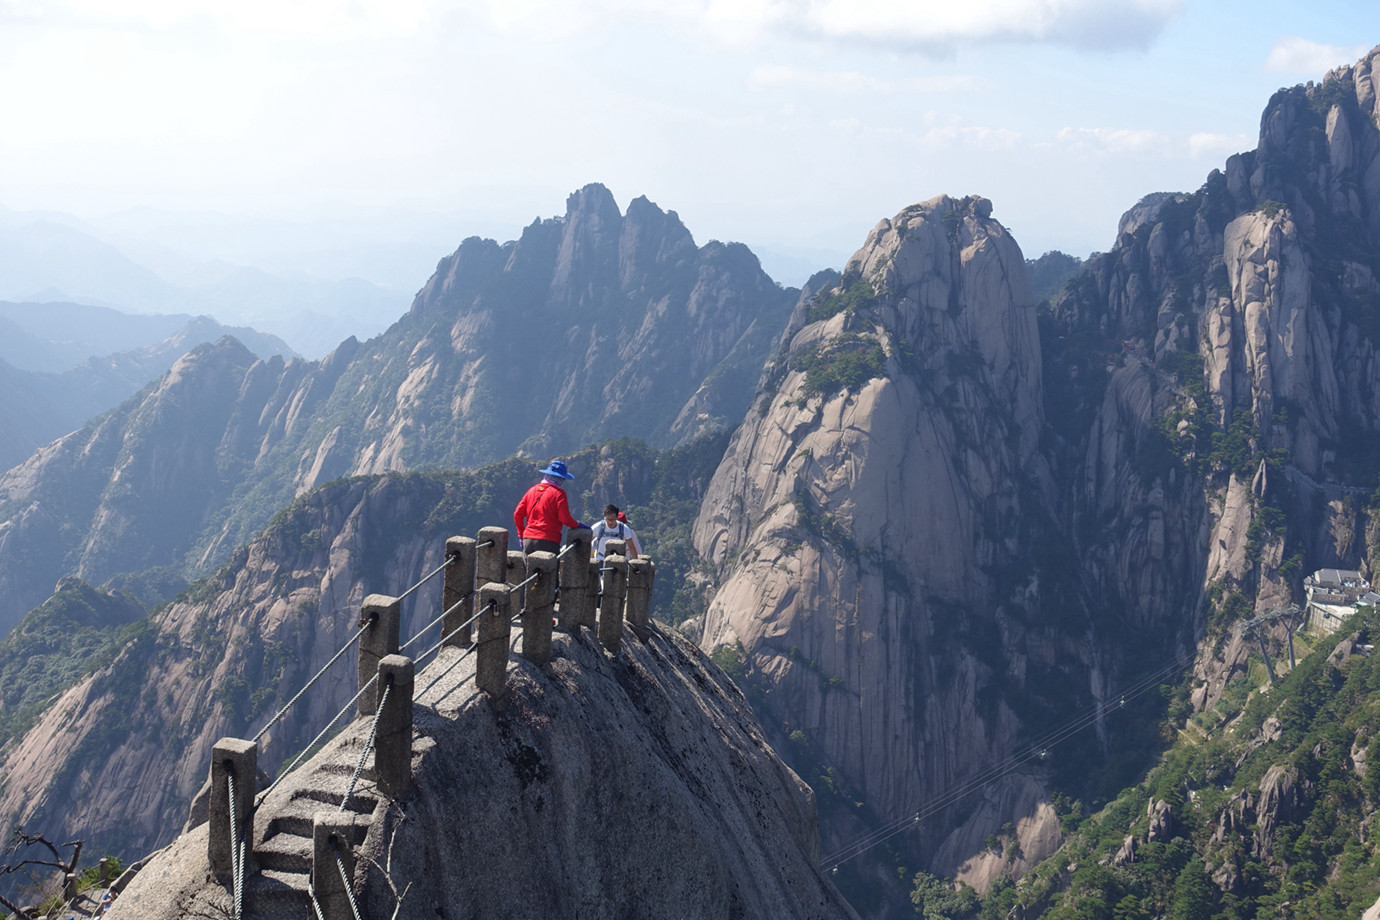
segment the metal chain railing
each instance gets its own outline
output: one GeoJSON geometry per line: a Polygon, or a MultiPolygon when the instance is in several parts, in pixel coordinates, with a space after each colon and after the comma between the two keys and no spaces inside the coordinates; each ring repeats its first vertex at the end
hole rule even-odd
{"type": "Polygon", "coordinates": [[[378,702],[367,741],[363,747],[351,778],[340,804],[338,811],[344,811],[362,772],[367,755],[374,747],[377,735],[377,728],[388,697],[393,685],[391,678],[384,686],[382,694],[378,702]]]}
{"type": "Polygon", "coordinates": [[[332,849],[345,891],[348,897],[353,915],[356,920],[362,920],[358,905],[355,899],[352,882],[347,874],[334,837],[332,837],[332,849]]]}
{"type": "Polygon", "coordinates": [[[477,612],[468,620],[444,636],[439,641],[426,651],[419,655],[415,662],[416,667],[420,667],[422,663],[442,647],[449,640],[474,623],[482,613],[482,610],[477,612]]]}
{"type": "Polygon", "coordinates": [[[447,556],[446,561],[439,566],[401,594],[398,598],[399,602],[404,599],[412,593],[432,579],[436,575],[443,571],[454,562],[457,557],[451,556],[447,556]]]}
{"type": "MultiPolygon", "coordinates": [[[[369,622],[362,625],[359,629],[331,658],[250,740],[257,743],[339,659],[363,634],[378,619],[375,614],[369,622]]],[[[404,651],[434,626],[476,593],[472,591],[430,622],[399,648],[399,652],[404,651]]],[[[458,556],[448,556],[446,560],[401,594],[397,599],[401,601],[455,562],[458,556]]],[[[521,583],[510,587],[510,594],[526,586],[539,577],[540,573],[535,573],[521,583]]],[[[578,544],[569,542],[557,555],[558,560],[578,544]]],[[[477,548],[492,546],[495,541],[487,540],[477,544],[477,548]]],[[[445,637],[440,644],[456,634],[458,629],[445,637]]],[[[473,623],[474,617],[464,625],[473,623]]],[[[291,771],[291,766],[284,773],[291,771]]]]}
{"type": "Polygon", "coordinates": [[[251,740],[257,742],[301,697],[354,643],[358,641],[363,634],[377,619],[377,614],[373,614],[368,622],[362,625],[356,633],[294,696],[288,703],[284,705],[274,717],[267,722],[251,740]]]}
{"type": "MultiPolygon", "coordinates": [[[[421,629],[410,639],[399,647],[399,652],[404,651],[413,643],[452,612],[458,608],[466,601],[473,597],[475,592],[471,591],[450,607],[445,610],[421,629]]],[[[474,620],[472,618],[466,625],[474,620]]]]}
{"type": "Polygon", "coordinates": [[[227,762],[227,782],[229,817],[228,829],[231,858],[231,867],[234,917],[238,920],[242,917],[245,852],[244,842],[240,836],[236,812],[236,786],[233,765],[227,762]]]}
{"type": "MultiPolygon", "coordinates": [[[[257,809],[278,786],[322,740],[339,721],[378,680],[376,673],[322,729],[313,739],[254,801],[253,808],[257,809]]],[[[234,890],[234,914],[237,920],[242,917],[246,853],[244,841],[237,840],[234,816],[234,778],[231,772],[229,787],[231,818],[232,869],[234,890]]],[[[376,614],[356,632],[331,658],[252,738],[255,743],[293,707],[301,698],[377,620],[376,614]]],[[[344,810],[353,794],[368,753],[375,745],[379,719],[392,686],[391,680],[383,690],[368,737],[339,807],[344,810]]],[[[473,624],[482,613],[481,609],[416,658],[419,666],[433,655],[451,639],[473,624]]],[[[401,653],[448,615],[474,596],[476,592],[471,591],[432,620],[398,649],[401,653]]],[[[361,914],[335,840],[331,841],[339,872],[355,918],[361,920],[361,914]]],[[[449,555],[444,562],[402,593],[397,600],[401,601],[453,564],[458,557],[449,555]]],[[[309,879],[308,892],[317,920],[324,920],[324,913],[317,898],[314,886],[309,879]]],[[[542,572],[535,572],[522,582],[508,587],[509,595],[541,578],[542,572]]],[[[558,561],[575,547],[577,543],[569,543],[555,555],[558,561]]],[[[476,650],[472,645],[447,671],[456,666],[476,650]]],[[[477,544],[477,548],[492,546],[496,542],[490,540],[477,544]]]]}
{"type": "Polygon", "coordinates": [[[511,594],[525,587],[532,582],[540,577],[542,573],[538,570],[522,582],[508,587],[508,594],[511,594]]]}
{"type": "Polygon", "coordinates": [[[377,682],[378,675],[376,674],[363,684],[355,695],[337,715],[331,719],[318,735],[297,756],[258,797],[255,802],[256,809],[278,785],[324,737],[340,718],[354,706],[362,695],[377,682]]]}

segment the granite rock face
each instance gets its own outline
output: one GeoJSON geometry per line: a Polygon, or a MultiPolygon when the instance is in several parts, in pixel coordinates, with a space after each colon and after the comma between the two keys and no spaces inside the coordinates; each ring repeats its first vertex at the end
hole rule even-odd
{"type": "MultiPolygon", "coordinates": [[[[1074,757],[1101,758],[1117,745],[1119,690],[1155,669],[1196,660],[1195,705],[1211,706],[1250,648],[1242,641],[1197,643],[1225,611],[1260,613],[1300,598],[1301,568],[1370,568],[1365,541],[1377,528],[1360,502],[1373,491],[1380,413],[1375,304],[1380,302],[1380,113],[1377,109],[1377,51],[1322,81],[1275,94],[1263,116],[1259,149],[1233,157],[1195,193],[1148,195],[1123,218],[1115,245],[1056,295],[1038,328],[1019,251],[983,199],[934,199],[879,224],[833,287],[798,304],[761,397],[738,432],[702,506],[695,546],[717,566],[718,588],[699,637],[704,648],[740,647],[769,731],[783,749],[796,731],[802,774],[829,776],[876,817],[845,809],[823,811],[825,851],[983,776],[988,765],[1022,753],[1021,736],[1088,707],[1096,714],[1074,757]]],[[[974,849],[988,835],[1015,826],[1025,856],[1037,859],[1059,842],[1048,801],[1028,791],[1061,767],[1057,750],[1048,766],[1028,758],[983,786],[982,801],[929,818],[929,832],[899,838],[914,863],[983,884],[997,862],[974,849]]],[[[859,874],[884,879],[884,865],[859,874]]]]}
{"type": "MultiPolygon", "coordinates": [[[[742,693],[699,650],[673,632],[651,631],[643,641],[630,635],[616,655],[605,652],[587,631],[556,637],[554,659],[545,670],[518,658],[510,665],[508,694],[501,710],[473,685],[473,656],[450,648],[417,674],[411,792],[390,801],[366,777],[356,794],[375,802],[354,875],[364,916],[472,918],[503,917],[778,918],[856,918],[820,868],[813,794],[771,751],[742,693]]],[[[171,920],[227,903],[225,889],[207,881],[207,831],[203,824],[152,858],[109,912],[112,919],[171,920]]],[[[368,729],[368,719],[356,722],[266,798],[256,817],[258,848],[284,815],[297,814],[304,802],[334,813],[318,789],[332,788],[338,798],[368,729]]],[[[251,917],[261,884],[251,876],[246,885],[251,917]]]]}
{"type": "MultiPolygon", "coordinates": [[[[978,696],[1032,656],[1046,660],[1058,652],[1056,642],[1029,643],[1004,627],[1010,607],[1022,608],[1034,580],[1007,582],[992,573],[1015,568],[1030,550],[1017,525],[1050,480],[1038,450],[1043,417],[1039,339],[1021,252],[982,198],[941,198],[908,209],[875,227],[834,288],[798,305],[774,376],[776,388],[739,429],[706,496],[695,530],[696,546],[726,572],[703,624],[702,647],[742,646],[756,678],[770,686],[764,718],[785,731],[803,731],[858,797],[889,815],[939,795],[1013,743],[1019,720],[1004,702],[978,696]],[[830,365],[847,368],[846,357],[873,355],[872,376],[830,393],[816,384],[830,365]]],[[[955,865],[973,855],[946,850],[955,865]]]]}

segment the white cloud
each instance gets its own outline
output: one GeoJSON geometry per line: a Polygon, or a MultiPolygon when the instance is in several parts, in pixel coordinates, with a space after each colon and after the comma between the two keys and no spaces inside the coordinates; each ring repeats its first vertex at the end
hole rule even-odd
{"type": "Polygon", "coordinates": [[[1080,128],[1066,127],[1057,132],[1055,145],[1075,153],[1170,160],[1200,159],[1205,157],[1224,156],[1253,147],[1253,138],[1243,134],[1224,134],[1200,132],[1184,137],[1146,129],[1080,128]]]}
{"type": "Polygon", "coordinates": [[[969,75],[945,75],[886,80],[851,71],[822,71],[782,65],[758,65],[749,76],[748,85],[756,89],[775,87],[797,87],[805,89],[857,93],[897,93],[930,94],[978,91],[984,87],[982,81],[969,75]]]}
{"type": "Polygon", "coordinates": [[[352,0],[348,4],[333,0],[236,0],[230,4],[219,0],[11,0],[0,0],[0,17],[17,14],[44,24],[142,31],[162,31],[186,27],[229,33],[326,40],[412,34],[436,14],[439,0],[352,0]]]}
{"type": "Polygon", "coordinates": [[[44,14],[43,5],[35,0],[0,0],[0,22],[33,22],[41,20],[44,14]]]}
{"type": "Polygon", "coordinates": [[[755,68],[749,77],[749,85],[755,88],[782,86],[829,90],[843,92],[892,92],[893,86],[886,81],[851,71],[818,71],[778,65],[762,65],[755,68]]]}
{"type": "Polygon", "coordinates": [[[1200,132],[1190,136],[1187,143],[1190,155],[1196,158],[1211,155],[1228,155],[1252,148],[1255,140],[1247,134],[1221,134],[1200,132]]]}
{"type": "Polygon", "coordinates": [[[1266,59],[1265,68],[1268,72],[1313,75],[1319,77],[1335,67],[1353,63],[1363,57],[1370,49],[1367,45],[1345,46],[1319,43],[1296,37],[1285,37],[1276,42],[1266,59]]]}
{"type": "Polygon", "coordinates": [[[1106,153],[1117,155],[1164,156],[1171,155],[1177,146],[1169,136],[1152,130],[1135,129],[1085,128],[1066,128],[1060,130],[1057,136],[1058,142],[1072,150],[1083,152],[1106,153]]]}
{"type": "Polygon", "coordinates": [[[1183,6],[1183,0],[983,0],[958,5],[947,0],[784,0],[773,7],[782,18],[776,25],[795,26],[827,38],[852,39],[921,51],[942,52],[957,44],[996,41],[1044,42],[1105,50],[1148,47],[1183,6]]]}
{"type": "Polygon", "coordinates": [[[1146,49],[1182,8],[1185,0],[974,0],[960,5],[949,0],[466,0],[450,3],[440,0],[251,0],[119,0],[0,0],[4,3],[36,5],[104,20],[141,21],[160,27],[199,18],[241,31],[310,36],[408,32],[431,20],[451,16],[480,22],[502,31],[549,37],[594,32],[620,22],[655,22],[733,42],[749,42],[789,34],[827,41],[860,42],[934,54],[948,54],[956,45],[997,41],[1041,42],[1104,50],[1146,49]]]}
{"type": "Polygon", "coordinates": [[[985,151],[1007,151],[1015,148],[1022,143],[1023,137],[1019,132],[1004,128],[991,128],[983,126],[949,123],[928,129],[920,135],[919,140],[924,146],[944,148],[959,147],[970,150],[985,151]]]}

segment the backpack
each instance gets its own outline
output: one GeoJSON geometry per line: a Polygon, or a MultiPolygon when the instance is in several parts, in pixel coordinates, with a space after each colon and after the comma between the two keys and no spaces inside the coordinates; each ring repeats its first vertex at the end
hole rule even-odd
{"type": "Polygon", "coordinates": [[[599,545],[601,548],[606,545],[609,539],[624,539],[624,524],[620,521],[617,526],[616,537],[610,536],[616,532],[609,528],[605,522],[601,521],[598,525],[601,528],[599,536],[599,545]]]}

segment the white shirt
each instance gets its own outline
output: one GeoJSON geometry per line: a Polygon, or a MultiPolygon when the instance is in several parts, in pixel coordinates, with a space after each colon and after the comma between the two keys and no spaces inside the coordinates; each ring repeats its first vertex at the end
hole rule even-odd
{"type": "Polygon", "coordinates": [[[622,539],[628,543],[631,551],[641,556],[641,549],[634,532],[628,524],[621,521],[611,528],[602,519],[592,527],[592,544],[596,560],[602,562],[605,554],[605,544],[610,540],[622,539]]]}

